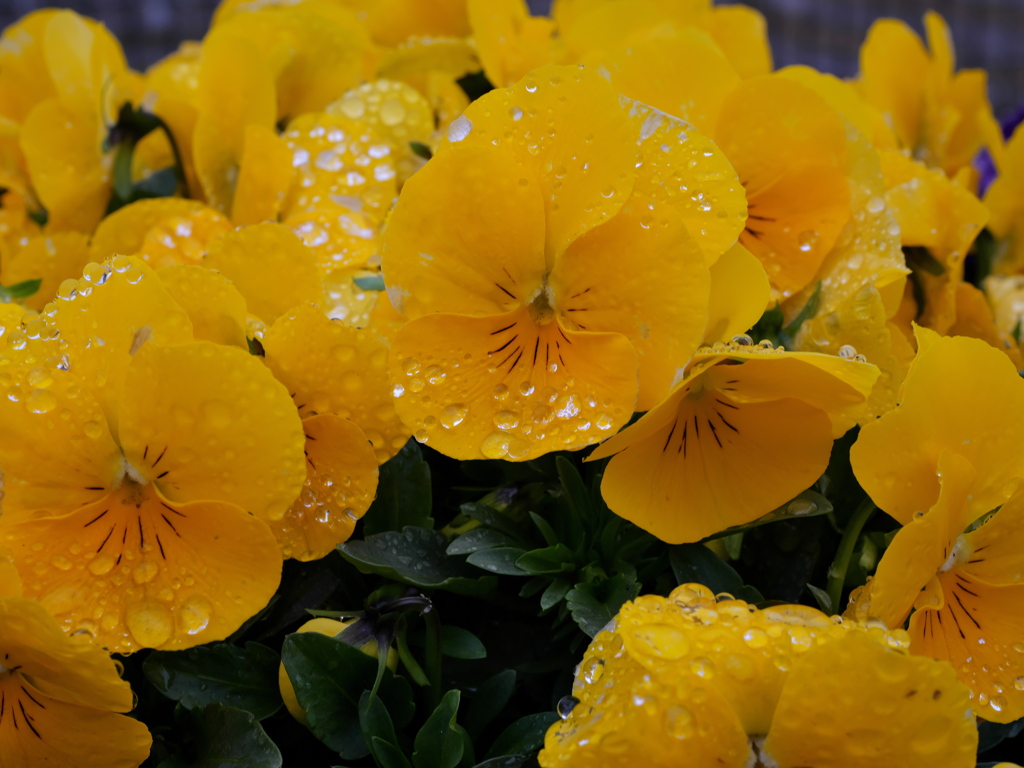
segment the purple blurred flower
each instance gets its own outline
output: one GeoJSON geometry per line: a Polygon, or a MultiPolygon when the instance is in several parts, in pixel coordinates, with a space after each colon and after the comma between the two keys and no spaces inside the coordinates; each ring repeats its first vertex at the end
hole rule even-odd
{"type": "MultiPolygon", "coordinates": [[[[974,159],[974,167],[979,173],[979,196],[983,196],[998,174],[991,156],[987,149],[982,149],[974,159]]],[[[1024,122],[1024,103],[1000,122],[1003,138],[1009,140],[1017,126],[1024,122]]]]}

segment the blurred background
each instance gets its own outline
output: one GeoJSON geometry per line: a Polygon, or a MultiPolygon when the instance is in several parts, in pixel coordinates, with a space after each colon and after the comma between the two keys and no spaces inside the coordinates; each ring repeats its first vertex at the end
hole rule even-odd
{"type": "MultiPolygon", "coordinates": [[[[997,115],[1004,116],[1024,99],[1024,0],[747,0],[747,4],[759,9],[767,18],[777,66],[801,63],[847,78],[856,74],[858,49],[872,20],[885,15],[904,19],[921,32],[923,12],[932,7],[944,15],[954,34],[959,68],[980,67],[989,71],[991,98],[997,115]]],[[[181,40],[202,38],[217,0],[66,0],[62,3],[49,3],[32,0],[0,0],[0,26],[6,26],[30,11],[53,4],[62,5],[103,21],[120,39],[134,68],[144,68],[175,49],[181,40]]],[[[529,0],[535,13],[545,13],[550,0],[529,0]]]]}

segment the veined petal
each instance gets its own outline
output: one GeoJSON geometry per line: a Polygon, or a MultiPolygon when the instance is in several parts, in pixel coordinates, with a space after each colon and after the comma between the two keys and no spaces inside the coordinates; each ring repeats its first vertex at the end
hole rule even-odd
{"type": "Polygon", "coordinates": [[[288,310],[305,302],[322,302],[324,298],[319,274],[313,254],[289,228],[282,224],[267,222],[227,233],[212,243],[204,261],[204,266],[218,271],[231,281],[246,300],[249,311],[267,323],[272,323],[288,310]]]}
{"type": "Polygon", "coordinates": [[[1024,583],[1024,493],[1018,490],[982,525],[965,536],[970,554],[960,567],[971,579],[995,586],[1005,586],[1024,583]]]}
{"type": "Polygon", "coordinates": [[[78,282],[67,281],[58,293],[55,311],[49,314],[47,322],[59,331],[67,352],[74,359],[74,373],[98,396],[113,434],[117,434],[118,413],[126,369],[139,345],[150,341],[161,344],[183,343],[192,340],[191,322],[153,270],[142,261],[134,257],[119,256],[103,264],[89,264],[78,282]]]}
{"type": "Polygon", "coordinates": [[[256,224],[266,221],[276,221],[293,178],[292,152],[287,142],[272,129],[262,124],[249,124],[245,129],[237,183],[231,207],[231,219],[238,226],[256,224]]]}
{"type": "Polygon", "coordinates": [[[165,500],[150,483],[142,487],[128,480],[119,489],[98,502],[64,518],[25,522],[4,528],[0,540],[13,552],[23,576],[32,574],[25,592],[55,617],[67,632],[89,632],[97,644],[113,652],[130,653],[146,647],[177,650],[225,638],[268,602],[279,584],[281,558],[275,539],[267,525],[233,504],[210,501],[181,504],[165,500]]]}
{"type": "Polygon", "coordinates": [[[959,768],[972,762],[977,750],[978,736],[967,689],[950,666],[904,653],[869,638],[865,632],[853,630],[839,638],[812,649],[799,658],[784,685],[764,748],[782,766],[819,766],[823,768],[871,768],[875,766],[913,766],[917,768],[959,768]],[[901,739],[892,738],[892,722],[900,722],[901,739]]]}
{"type": "Polygon", "coordinates": [[[3,284],[9,285],[32,279],[42,279],[39,289],[34,295],[24,300],[25,307],[40,311],[54,296],[63,280],[78,277],[90,259],[88,235],[78,232],[56,232],[51,234],[32,237],[25,245],[12,253],[4,253],[2,269],[3,284]]]}
{"type": "Polygon", "coordinates": [[[93,261],[102,262],[117,255],[136,255],[155,268],[180,263],[199,264],[210,241],[232,229],[231,223],[225,216],[201,202],[179,198],[155,198],[137,201],[119,209],[101,222],[92,238],[90,247],[93,261]]]}
{"type": "Polygon", "coordinates": [[[81,706],[47,698],[37,691],[33,691],[15,676],[0,678],[0,698],[5,702],[6,716],[0,716],[0,747],[3,751],[5,768],[30,768],[43,765],[54,768],[136,768],[149,756],[152,738],[145,724],[134,718],[93,708],[92,704],[81,706]]]}
{"type": "Polygon", "coordinates": [[[168,499],[177,503],[212,500],[234,503],[263,519],[279,519],[296,499],[305,478],[302,424],[287,391],[257,358],[240,349],[201,341],[177,346],[144,345],[135,356],[127,374],[121,402],[120,439],[126,459],[140,477],[155,484],[168,499]]]}
{"type": "Polygon", "coordinates": [[[51,699],[111,712],[127,712],[133,707],[131,687],[119,677],[115,665],[106,652],[92,644],[77,642],[69,638],[50,614],[37,601],[16,597],[0,597],[0,647],[4,648],[0,662],[10,669],[17,666],[19,677],[27,678],[33,688],[51,699]]]}
{"type": "Polygon", "coordinates": [[[455,312],[468,315],[503,313],[532,300],[540,288],[545,269],[544,249],[545,225],[542,189],[530,169],[521,167],[514,152],[507,147],[455,147],[438,155],[407,182],[385,232],[383,243],[383,267],[392,303],[411,320],[435,312],[455,312]]]}
{"type": "Polygon", "coordinates": [[[4,474],[3,523],[7,524],[33,516],[61,516],[72,512],[100,498],[114,487],[120,474],[120,452],[112,437],[102,410],[93,393],[71,374],[45,367],[7,366],[0,379],[7,379],[6,396],[0,399],[0,463],[4,474]]]}
{"type": "Polygon", "coordinates": [[[881,561],[871,584],[871,614],[891,628],[901,627],[923,588],[953,554],[957,539],[970,521],[964,513],[968,511],[967,498],[977,473],[967,460],[948,451],[942,454],[939,465],[940,491],[936,504],[927,512],[913,519],[897,532],[881,561]]]}
{"type": "Polygon", "coordinates": [[[638,352],[640,367],[640,392],[635,410],[646,411],[668,395],[677,369],[683,366],[696,350],[707,321],[710,274],[705,264],[705,255],[674,211],[665,207],[657,208],[657,216],[644,209],[634,210],[632,204],[607,223],[596,228],[574,242],[557,261],[550,277],[556,308],[563,319],[589,332],[609,332],[623,334],[638,352]]]}
{"type": "Polygon", "coordinates": [[[745,81],[726,98],[713,135],[736,169],[747,192],[749,215],[739,241],[763,262],[774,290],[784,298],[804,288],[813,278],[851,216],[847,136],[843,117],[812,90],[787,77],[768,76],[745,81]]]}
{"type": "Polygon", "coordinates": [[[947,449],[962,455],[979,471],[970,503],[975,518],[1002,504],[1011,489],[1007,483],[1024,474],[1020,456],[1024,458],[1024,384],[1006,355],[980,340],[962,337],[940,338],[931,332],[919,336],[919,351],[904,382],[900,407],[864,426],[850,454],[856,478],[878,506],[903,524],[912,520],[915,512],[928,510],[940,495],[936,472],[941,454],[947,449]]]}
{"type": "Polygon", "coordinates": [[[246,333],[247,311],[245,299],[228,279],[214,270],[192,265],[173,265],[158,269],[157,274],[173,298],[188,315],[192,325],[194,338],[247,349],[246,333]]]}
{"type": "Polygon", "coordinates": [[[378,462],[373,448],[362,431],[351,421],[332,414],[322,414],[303,420],[306,439],[305,453],[307,468],[306,482],[298,498],[281,519],[269,523],[284,557],[305,561],[315,560],[325,556],[350,537],[358,521],[369,507],[374,498],[377,484],[378,462]]]}
{"type": "Polygon", "coordinates": [[[1024,655],[1015,649],[1024,635],[1024,585],[992,586],[974,579],[960,567],[939,575],[945,604],[934,607],[921,607],[912,615],[909,627],[912,653],[948,661],[972,691],[972,706],[980,718],[1006,724],[1024,716],[1024,692],[1018,689],[1015,681],[1024,676],[1024,655]]]}
{"type": "Polygon", "coordinates": [[[305,419],[318,414],[331,413],[354,421],[372,445],[380,464],[397,453],[408,440],[412,432],[402,424],[396,412],[387,373],[390,339],[371,318],[369,327],[360,329],[345,323],[331,320],[315,307],[306,305],[294,309],[279,319],[269,330],[263,342],[266,352],[266,364],[292,395],[301,416],[305,419]]]}
{"type": "Polygon", "coordinates": [[[540,185],[547,220],[545,255],[548,269],[569,244],[618,212],[632,192],[636,160],[636,136],[625,111],[619,108],[617,94],[610,84],[596,72],[576,67],[545,66],[531,73],[514,86],[490,92],[471,104],[449,129],[448,139],[437,148],[437,157],[456,148],[494,144],[515,156],[513,162],[522,168],[513,179],[526,176],[540,185]]]}
{"type": "Polygon", "coordinates": [[[708,344],[730,340],[733,336],[744,333],[754,325],[768,306],[771,290],[766,273],[758,259],[738,242],[720,257],[710,268],[711,282],[708,317],[701,343],[708,344]]]}
{"type": "Polygon", "coordinates": [[[557,319],[539,326],[525,308],[502,315],[479,317],[459,315],[429,315],[409,322],[397,333],[389,367],[396,394],[395,406],[400,417],[421,441],[454,458],[529,460],[554,450],[574,450],[590,445],[626,422],[633,412],[637,391],[637,354],[628,340],[620,334],[570,331],[557,319]]]}

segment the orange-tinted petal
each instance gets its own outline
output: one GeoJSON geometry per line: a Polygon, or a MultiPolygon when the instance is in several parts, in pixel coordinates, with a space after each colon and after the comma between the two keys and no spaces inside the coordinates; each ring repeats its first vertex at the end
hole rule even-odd
{"type": "Polygon", "coordinates": [[[389,351],[387,342],[375,328],[359,329],[329,319],[318,308],[307,305],[296,308],[278,320],[265,336],[266,363],[293,396],[302,416],[306,418],[317,414],[332,413],[353,420],[372,445],[381,464],[395,454],[408,440],[411,432],[399,420],[392,399],[392,388],[387,376],[389,351]]]}
{"type": "Polygon", "coordinates": [[[127,480],[118,491],[66,518],[26,522],[3,529],[0,540],[13,552],[23,576],[32,575],[25,592],[53,615],[67,632],[89,632],[97,643],[113,652],[128,653],[147,647],[175,650],[225,638],[268,602],[279,583],[281,557],[268,526],[234,505],[211,501],[182,504],[165,501],[150,485],[140,486],[127,480]]]}
{"type": "Polygon", "coordinates": [[[373,448],[361,430],[353,422],[332,414],[321,414],[302,421],[306,436],[307,477],[303,490],[283,518],[272,522],[271,526],[284,557],[307,561],[323,557],[351,536],[357,521],[366,512],[374,498],[377,484],[378,462],[373,448]]]}
{"type": "Polygon", "coordinates": [[[174,265],[161,268],[157,274],[173,298],[188,315],[193,329],[193,335],[196,340],[205,340],[220,344],[237,346],[247,350],[246,334],[247,312],[245,299],[228,279],[213,270],[191,265],[174,265]]]}
{"type": "Polygon", "coordinates": [[[992,310],[987,301],[984,292],[967,282],[961,282],[955,286],[956,321],[948,330],[949,336],[966,336],[983,340],[995,348],[1005,352],[1018,370],[1024,369],[1024,362],[1021,358],[1020,348],[1009,333],[1000,333],[996,326],[992,310]]]}
{"type": "Polygon", "coordinates": [[[876,766],[915,766],[933,768],[960,768],[974,761],[979,737],[970,706],[968,691],[950,666],[897,651],[859,631],[850,631],[844,636],[802,654],[785,682],[764,748],[781,766],[816,766],[832,768],[872,768],[876,766]],[[893,738],[892,723],[899,722],[901,738],[893,738]]]}
{"type": "Polygon", "coordinates": [[[395,406],[405,425],[414,430],[417,438],[449,456],[461,459],[498,458],[525,461],[554,450],[575,450],[593,443],[625,423],[633,412],[637,389],[637,356],[630,342],[618,333],[571,332],[557,319],[543,326],[535,323],[525,308],[507,314],[484,317],[457,315],[429,315],[407,323],[395,338],[389,368],[396,395],[395,406]]]}
{"type": "Polygon", "coordinates": [[[90,254],[87,235],[77,232],[58,232],[47,235],[39,235],[28,240],[26,244],[12,254],[4,254],[2,269],[3,284],[10,285],[37,278],[42,281],[36,293],[24,301],[25,306],[40,311],[56,294],[58,286],[66,279],[77,278],[90,260],[90,254]]]}
{"type": "Polygon", "coordinates": [[[388,223],[383,242],[384,273],[392,303],[410,320],[435,312],[454,312],[466,314],[498,314],[530,301],[541,288],[541,280],[546,270],[544,254],[545,222],[542,188],[509,147],[464,147],[457,145],[433,159],[405,185],[400,199],[388,223]]]}
{"type": "Polygon", "coordinates": [[[639,362],[640,390],[635,410],[646,411],[667,395],[677,372],[696,350],[707,321],[710,274],[705,264],[705,255],[673,209],[658,208],[654,216],[648,209],[629,206],[607,223],[596,228],[571,244],[557,261],[549,279],[556,308],[564,319],[589,332],[610,332],[624,335],[637,351],[639,362]]]}
{"type": "Polygon", "coordinates": [[[126,458],[139,476],[157,485],[165,496],[178,503],[213,499],[233,503],[264,519],[279,519],[299,494],[305,475],[302,452],[304,440],[300,420],[288,393],[257,358],[240,349],[203,341],[174,346],[144,345],[135,356],[128,371],[121,407],[120,442],[126,458]]]}
{"type": "Polygon", "coordinates": [[[449,128],[447,141],[438,146],[437,155],[466,147],[496,144],[514,156],[521,169],[517,175],[540,185],[546,212],[546,258],[549,268],[570,243],[617,213],[629,196],[635,176],[636,138],[625,110],[619,108],[617,95],[608,82],[593,71],[578,68],[549,66],[538,69],[510,88],[492,91],[473,103],[449,128]]]}
{"type": "Polygon", "coordinates": [[[1017,490],[1003,505],[999,510],[977,529],[965,535],[969,556],[965,557],[960,567],[970,578],[995,586],[1003,586],[1024,583],[1024,494],[1017,490]]]}
{"type": "Polygon", "coordinates": [[[272,323],[287,310],[308,301],[319,302],[323,301],[323,290],[313,254],[289,228],[281,224],[267,222],[228,233],[212,243],[203,265],[218,271],[234,283],[239,292],[245,297],[249,311],[267,323],[272,323]]]}
{"type": "Polygon", "coordinates": [[[276,221],[293,178],[292,153],[287,143],[272,129],[260,124],[251,124],[246,126],[237,184],[231,208],[231,220],[238,226],[255,224],[265,221],[276,221]]]}
{"type": "Polygon", "coordinates": [[[101,262],[116,255],[137,255],[155,268],[175,264],[199,264],[210,241],[232,229],[230,221],[220,213],[199,201],[176,198],[156,198],[137,201],[120,209],[104,219],[91,239],[92,260],[101,262]]]}
{"type": "Polygon", "coordinates": [[[972,491],[971,507],[975,518],[1001,505],[1010,491],[1006,484],[1024,473],[1019,457],[1024,457],[1024,384],[1006,355],[979,340],[961,337],[939,338],[932,332],[919,335],[919,351],[903,385],[901,406],[879,419],[864,425],[851,452],[851,462],[858,481],[879,507],[905,525],[916,513],[929,509],[940,495],[936,471],[942,451],[951,450],[965,457],[980,473],[972,491]]]}
{"type": "Polygon", "coordinates": [[[789,78],[769,76],[744,81],[725,101],[713,135],[738,172],[747,194],[749,212],[745,230],[739,239],[764,265],[774,290],[784,298],[805,287],[815,275],[850,216],[850,191],[847,179],[848,153],[846,129],[842,116],[814,92],[789,78]]]}
{"type": "Polygon", "coordinates": [[[1024,676],[1024,656],[1017,649],[1024,634],[1024,585],[992,586],[976,580],[959,567],[938,576],[945,599],[940,606],[919,608],[910,619],[911,653],[948,661],[972,691],[972,705],[978,716],[986,720],[1007,723],[1024,716],[1024,693],[1015,682],[1024,676]]]}

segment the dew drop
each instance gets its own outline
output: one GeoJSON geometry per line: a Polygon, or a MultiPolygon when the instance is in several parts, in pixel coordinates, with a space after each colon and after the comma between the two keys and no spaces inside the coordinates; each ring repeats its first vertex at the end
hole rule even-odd
{"type": "Polygon", "coordinates": [[[580,702],[575,696],[563,696],[558,702],[556,706],[557,712],[561,719],[567,719],[573,710],[580,702]]]}
{"type": "Polygon", "coordinates": [[[179,610],[179,620],[182,627],[188,634],[193,635],[203,630],[208,626],[212,612],[211,602],[201,595],[193,595],[184,601],[179,610]]]}
{"type": "Polygon", "coordinates": [[[134,582],[141,585],[149,582],[157,575],[159,568],[156,563],[150,560],[143,560],[133,571],[132,576],[134,582]]]}
{"type": "Polygon", "coordinates": [[[472,123],[465,115],[461,115],[450,124],[448,131],[448,141],[454,143],[459,142],[468,137],[472,129],[472,123]]]}
{"type": "Polygon", "coordinates": [[[462,404],[453,404],[446,407],[442,412],[440,421],[443,427],[450,429],[459,425],[465,418],[468,414],[468,408],[462,404]]]}
{"type": "Polygon", "coordinates": [[[104,575],[110,572],[114,565],[114,559],[107,555],[99,555],[89,562],[88,568],[91,573],[98,576],[104,575]]]}
{"type": "Polygon", "coordinates": [[[57,400],[53,393],[44,389],[35,389],[25,398],[25,406],[31,413],[42,414],[47,413],[53,410],[57,405],[57,400]]]}

